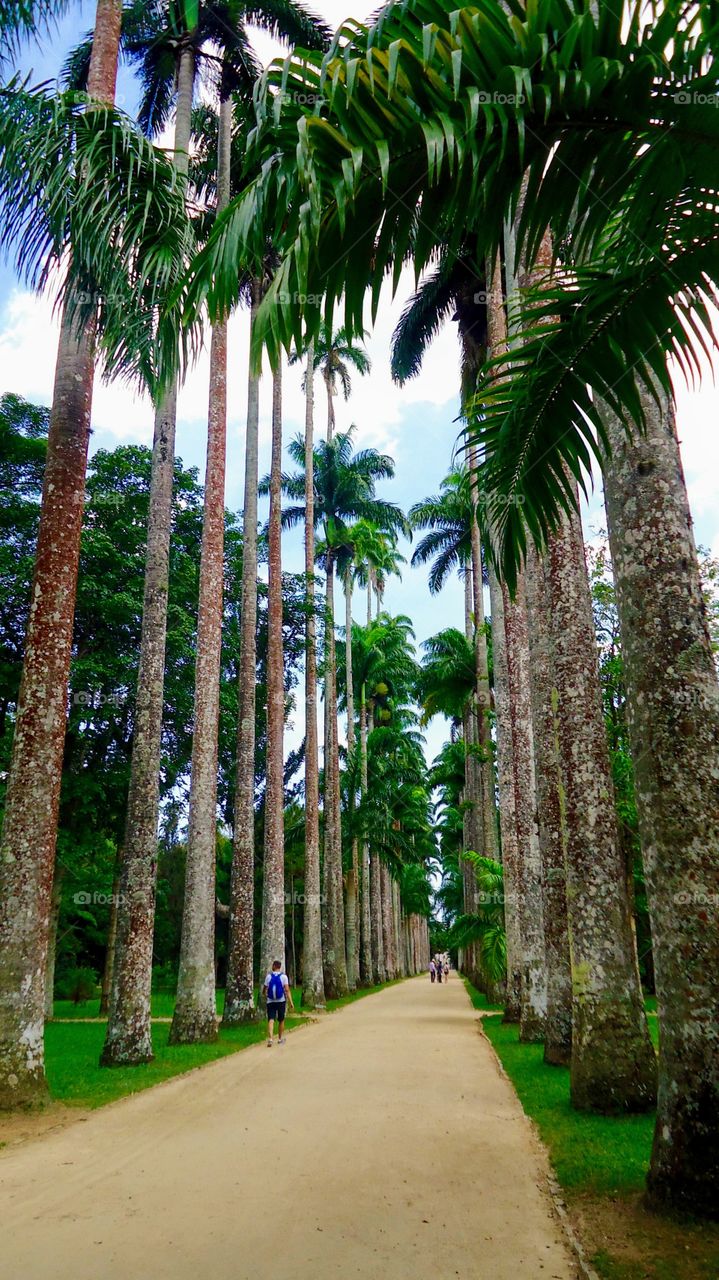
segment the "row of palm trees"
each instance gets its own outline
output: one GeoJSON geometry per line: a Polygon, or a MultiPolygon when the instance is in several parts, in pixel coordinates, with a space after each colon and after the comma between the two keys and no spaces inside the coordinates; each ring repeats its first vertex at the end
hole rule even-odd
{"type": "MultiPolygon", "coordinates": [[[[640,826],[655,954],[661,1037],[657,1127],[649,1184],[655,1203],[715,1213],[719,1172],[705,1155],[717,1146],[717,942],[703,904],[717,898],[717,748],[719,698],[671,406],[667,351],[691,369],[708,337],[707,291],[715,277],[716,206],[705,198],[716,165],[715,120],[691,103],[693,93],[713,91],[716,15],[708,0],[687,13],[678,0],[646,15],[630,0],[613,10],[581,0],[560,6],[545,0],[521,13],[487,0],[453,17],[432,0],[387,6],[368,29],[350,25],[324,54],[324,32],[261,78],[239,187],[197,253],[188,237],[169,263],[161,311],[147,305],[146,245],[140,236],[127,287],[139,319],[124,340],[132,368],[151,355],[158,396],[157,471],[172,441],[169,409],[179,356],[192,353],[205,305],[218,324],[255,280],[253,368],[264,345],[279,371],[282,347],[311,354],[342,297],[347,341],[361,336],[368,282],[376,305],[385,272],[397,281],[404,260],[435,271],[413,301],[399,337],[398,377],[412,374],[443,318],[456,317],[462,349],[461,397],[468,446],[465,473],[454,487],[470,515],[461,554],[475,679],[465,715],[467,847],[492,859],[500,836],[507,923],[508,1006],[526,1040],[545,1036],[549,1060],[570,1059],[573,1104],[602,1111],[647,1109],[656,1098],[657,1068],[644,1013],[627,879],[618,836],[577,495],[593,454],[602,468],[617,586],[640,826]],[[490,591],[497,744],[498,820],[491,755],[489,667],[483,605],[484,572],[490,591]],[[693,904],[677,912],[676,886],[690,884],[693,904]],[[626,430],[628,416],[643,422],[642,435],[626,430]]],[[[31,700],[47,714],[39,649],[57,569],[40,559],[3,844],[13,914],[13,956],[47,903],[54,820],[51,784],[40,798],[34,764],[41,759],[44,780],[58,778],[63,699],[54,693],[55,716],[32,722],[31,700]],[[27,830],[38,836],[33,882],[18,870],[27,830]],[[40,755],[45,723],[55,727],[50,756],[40,755]],[[39,815],[24,825],[34,788],[39,815]]],[[[147,628],[146,741],[142,741],[131,800],[136,820],[125,856],[136,941],[126,951],[129,984],[146,965],[153,856],[149,836],[154,798],[149,760],[157,698],[157,629],[147,628]]],[[[335,717],[325,730],[325,960],[339,989],[347,982],[335,717]]],[[[198,5],[171,5],[179,97],[196,57],[198,5]]],[[[53,655],[69,653],[68,591],[53,606],[53,655]]],[[[117,1008],[137,1041],[150,1004],[126,999],[119,979],[117,1008]]],[[[81,211],[71,227],[70,276],[91,258],[81,211]]],[[[7,1003],[17,1042],[37,1047],[40,1023],[7,1003]]],[[[109,302],[97,314],[99,340],[112,354],[122,330],[109,302]]],[[[334,626],[325,634],[326,706],[335,706],[334,626]]],[[[339,528],[332,516],[324,530],[327,576],[336,572],[339,528]]],[[[73,529],[49,525],[50,493],[42,545],[72,547],[73,529]]],[[[381,861],[370,860],[368,901],[382,901],[381,861]]],[[[78,149],[76,189],[81,194],[93,157],[78,149]]],[[[305,440],[305,507],[315,454],[305,440]]],[[[77,462],[62,491],[67,502],[78,494],[77,462]]],[[[93,43],[93,60],[109,42],[107,20],[93,43]]],[[[109,278],[100,248],[91,261],[97,278],[109,278]]],[[[162,596],[161,537],[152,588],[162,596]]],[[[101,136],[108,112],[85,112],[101,136]]],[[[466,905],[471,909],[476,884],[466,868],[466,905]]],[[[173,185],[158,162],[155,190],[173,185]]],[[[175,149],[182,191],[184,147],[175,149]]]]}

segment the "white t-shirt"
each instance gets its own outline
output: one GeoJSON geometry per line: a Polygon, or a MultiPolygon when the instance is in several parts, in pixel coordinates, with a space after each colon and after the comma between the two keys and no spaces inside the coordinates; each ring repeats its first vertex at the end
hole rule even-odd
{"type": "MultiPolygon", "coordinates": [[[[288,976],[283,971],[279,975],[283,988],[283,998],[286,998],[286,990],[289,986],[288,976]]],[[[269,993],[270,981],[273,976],[278,976],[277,974],[267,973],[264,984],[267,991],[269,999],[269,993]]]]}

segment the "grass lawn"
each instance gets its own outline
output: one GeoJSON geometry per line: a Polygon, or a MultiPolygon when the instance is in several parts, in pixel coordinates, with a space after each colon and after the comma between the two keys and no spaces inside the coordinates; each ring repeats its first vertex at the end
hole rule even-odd
{"type": "MultiPolygon", "coordinates": [[[[154,1061],[141,1066],[109,1069],[99,1067],[98,1062],[105,1035],[105,1020],[97,1023],[99,1001],[93,1000],[77,1006],[70,1001],[55,1001],[55,1018],[83,1019],[77,1022],[54,1021],[47,1024],[45,1037],[47,1078],[53,1100],[87,1108],[95,1108],[252,1045],[263,1041],[266,1035],[266,1023],[264,1018],[247,1025],[220,1030],[216,1043],[204,1045],[168,1045],[169,1024],[159,1023],[153,1027],[154,1061]]],[[[152,1016],[171,1017],[174,1009],[174,995],[157,993],[152,996],[152,1016]]],[[[327,1001],[329,1012],[383,988],[375,987],[358,990],[343,999],[327,1001]]],[[[286,1028],[293,1029],[303,1022],[302,1017],[289,1017],[286,1028]]],[[[293,999],[298,1009],[300,1005],[300,991],[293,988],[293,999]]],[[[222,1007],[225,992],[218,992],[218,1013],[222,1007]]]]}
{"type": "MultiPolygon", "coordinates": [[[[671,1221],[653,1215],[643,1207],[642,1198],[652,1143],[654,1115],[607,1117],[575,1112],[569,1102],[569,1069],[545,1065],[542,1045],[519,1045],[517,1025],[503,1023],[500,1017],[484,1017],[482,1027],[513,1084],[526,1113],[535,1122],[595,1270],[607,1280],[716,1280],[719,1275],[719,1227],[687,1220],[671,1221]]],[[[499,1010],[467,982],[466,987],[475,1008],[486,1013],[499,1010]]],[[[657,1045],[657,1017],[649,1010],[650,1032],[657,1045]]]]}

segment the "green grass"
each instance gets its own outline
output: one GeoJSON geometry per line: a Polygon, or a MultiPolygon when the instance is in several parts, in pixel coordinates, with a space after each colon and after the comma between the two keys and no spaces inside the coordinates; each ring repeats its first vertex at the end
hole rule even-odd
{"type": "MultiPolygon", "coordinates": [[[[217,1042],[205,1045],[168,1045],[169,1024],[155,1024],[152,1029],[154,1061],[140,1066],[108,1069],[99,1067],[99,1058],[105,1038],[106,1023],[90,1021],[99,1016],[99,1000],[94,1000],[78,1006],[69,1001],[55,1001],[55,1018],[82,1019],[76,1022],[53,1021],[47,1024],[45,1033],[46,1069],[52,1099],[71,1105],[95,1108],[129,1094],[138,1092],[170,1078],[263,1041],[266,1035],[266,1020],[262,1018],[253,1023],[227,1029],[221,1028],[217,1042]]],[[[172,1017],[176,997],[167,993],[152,993],[152,1017],[172,1017]]],[[[343,998],[327,1001],[327,1008],[330,1012],[392,984],[360,989],[343,998]]],[[[301,1025],[304,1019],[292,1016],[286,1021],[288,1030],[301,1025]]],[[[293,987],[292,994],[296,1009],[300,1007],[301,990],[293,987]]],[[[225,991],[217,991],[217,1010],[221,1014],[225,991]]]]}
{"type": "Polygon", "coordinates": [[[517,1025],[504,1023],[498,1018],[486,1018],[483,1028],[499,1057],[516,1090],[525,1111],[536,1123],[547,1148],[559,1182],[566,1191],[608,1195],[626,1194],[642,1190],[649,1160],[654,1124],[654,1113],[638,1116],[606,1117],[578,1112],[572,1109],[569,1098],[569,1072],[567,1068],[548,1066],[543,1062],[543,1045],[519,1045],[517,1025]]]}

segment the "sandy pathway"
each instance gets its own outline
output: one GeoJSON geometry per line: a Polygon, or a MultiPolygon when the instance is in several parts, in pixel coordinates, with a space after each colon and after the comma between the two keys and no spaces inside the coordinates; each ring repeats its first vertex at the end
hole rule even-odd
{"type": "Polygon", "coordinates": [[[422,977],[366,998],[291,1035],[284,1047],[258,1046],[93,1113],[88,1120],[0,1155],[0,1274],[4,1280],[226,1280],[457,1280],[569,1280],[576,1274],[543,1190],[543,1157],[511,1089],[499,1072],[461,983],[457,978],[438,988],[422,977]]]}

